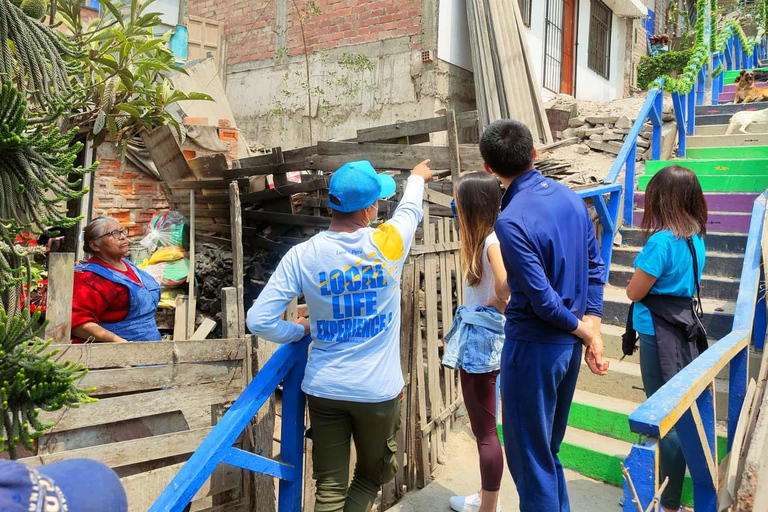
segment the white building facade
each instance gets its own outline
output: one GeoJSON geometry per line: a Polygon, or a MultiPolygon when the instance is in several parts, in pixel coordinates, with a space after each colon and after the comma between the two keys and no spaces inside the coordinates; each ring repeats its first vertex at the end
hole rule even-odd
{"type": "MultiPolygon", "coordinates": [[[[632,23],[648,16],[647,1],[653,9],[654,0],[509,0],[518,2],[526,30],[528,44],[537,77],[541,86],[542,97],[545,101],[557,94],[569,94],[583,100],[610,100],[623,97],[627,78],[634,78],[636,60],[632,55],[638,44],[645,46],[646,33],[637,29],[643,23],[632,23]]],[[[466,0],[440,0],[438,58],[472,71],[466,13],[466,0]]]]}

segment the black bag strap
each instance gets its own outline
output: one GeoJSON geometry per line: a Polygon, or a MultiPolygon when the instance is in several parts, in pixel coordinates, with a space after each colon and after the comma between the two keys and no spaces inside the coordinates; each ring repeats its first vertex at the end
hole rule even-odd
{"type": "Polygon", "coordinates": [[[698,263],[696,251],[693,241],[691,236],[691,238],[686,238],[686,241],[692,256],[693,269],[694,273],[694,282],[696,290],[696,294],[697,300],[694,309],[698,316],[701,318],[703,317],[703,307],[701,302],[700,293],[699,273],[698,268],[698,263]]]}

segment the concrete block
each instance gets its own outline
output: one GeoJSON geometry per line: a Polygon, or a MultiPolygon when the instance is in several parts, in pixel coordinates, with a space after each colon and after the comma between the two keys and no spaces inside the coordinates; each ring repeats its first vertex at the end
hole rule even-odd
{"type": "Polygon", "coordinates": [[[585,125],[586,121],[587,120],[583,117],[576,117],[569,120],[569,127],[573,128],[577,128],[585,125]]]}
{"type": "Polygon", "coordinates": [[[608,130],[603,126],[597,126],[599,127],[592,128],[585,130],[585,136],[589,137],[590,136],[594,134],[600,134],[600,135],[606,132],[608,130]]]}
{"type": "Polygon", "coordinates": [[[560,133],[562,138],[563,139],[567,139],[575,137],[577,137],[577,130],[573,128],[569,128],[560,133]]]}
{"type": "Polygon", "coordinates": [[[637,142],[638,149],[639,148],[647,149],[651,147],[651,142],[641,137],[638,137],[637,142]]]}
{"type": "Polygon", "coordinates": [[[633,123],[632,122],[629,117],[625,116],[621,116],[615,123],[615,127],[621,129],[627,129],[627,130],[631,128],[633,123]]]}
{"type": "Polygon", "coordinates": [[[599,134],[593,134],[589,136],[589,140],[591,141],[595,141],[600,142],[603,140],[603,136],[599,134]]]}
{"type": "Polygon", "coordinates": [[[586,121],[594,125],[603,125],[611,123],[616,123],[620,117],[617,116],[586,116],[586,121]]]}
{"type": "Polygon", "coordinates": [[[592,151],[591,150],[588,146],[581,144],[575,147],[576,152],[579,154],[585,155],[590,153],[592,151]]]}
{"type": "Polygon", "coordinates": [[[619,153],[621,146],[606,142],[590,140],[586,143],[590,148],[595,150],[604,152],[616,155],[619,153]]]}
{"type": "Polygon", "coordinates": [[[613,141],[622,141],[624,138],[623,134],[617,133],[612,130],[607,130],[602,136],[602,140],[606,142],[613,141]]]}

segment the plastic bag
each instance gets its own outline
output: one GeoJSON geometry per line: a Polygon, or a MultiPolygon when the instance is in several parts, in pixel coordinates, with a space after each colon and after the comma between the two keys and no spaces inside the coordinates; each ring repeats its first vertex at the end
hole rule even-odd
{"type": "Polygon", "coordinates": [[[164,212],[159,212],[153,217],[148,226],[149,232],[140,242],[143,246],[152,251],[159,247],[163,247],[176,246],[184,248],[188,247],[188,234],[186,218],[180,213],[176,211],[166,211],[164,212]]]}
{"type": "Polygon", "coordinates": [[[149,265],[153,265],[158,263],[176,261],[182,259],[186,256],[186,251],[180,247],[177,246],[161,247],[151,255],[149,259],[145,259],[138,267],[143,270],[149,265]]]}
{"type": "Polygon", "coordinates": [[[150,265],[148,265],[143,269],[154,278],[156,282],[160,284],[162,289],[172,288],[186,282],[188,276],[190,263],[189,259],[186,258],[174,261],[165,261],[150,265]]]}

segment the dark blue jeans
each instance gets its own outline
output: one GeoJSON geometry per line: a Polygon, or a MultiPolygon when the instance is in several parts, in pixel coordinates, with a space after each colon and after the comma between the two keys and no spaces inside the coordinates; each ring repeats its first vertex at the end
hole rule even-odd
{"type": "MultiPolygon", "coordinates": [[[[676,510],[680,508],[681,493],[686,469],[686,464],[676,431],[672,428],[659,443],[660,458],[659,456],[660,474],[659,483],[663,482],[665,478],[669,476],[669,482],[661,498],[661,505],[666,508],[676,510]]],[[[641,374],[646,396],[649,397],[657,391],[664,383],[661,373],[656,336],[640,334],[640,360],[641,374]]]]}
{"type": "Polygon", "coordinates": [[[570,508],[563,468],[558,455],[566,430],[569,411],[576,387],[582,353],[582,343],[563,345],[520,341],[507,339],[502,350],[501,365],[501,388],[504,441],[508,464],[520,498],[520,512],[569,512],[570,508]]]}

